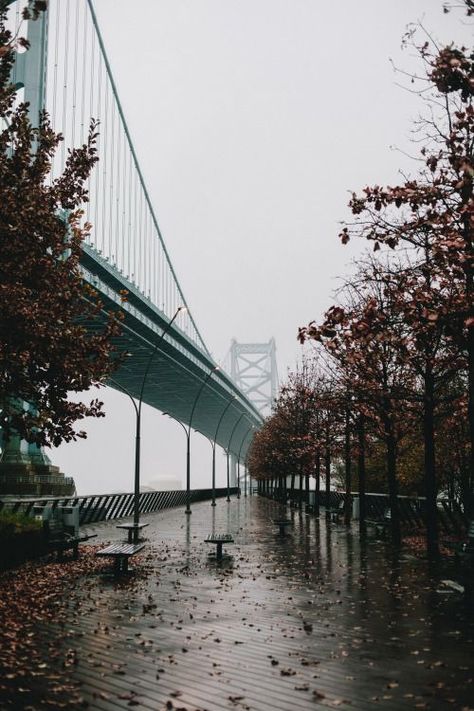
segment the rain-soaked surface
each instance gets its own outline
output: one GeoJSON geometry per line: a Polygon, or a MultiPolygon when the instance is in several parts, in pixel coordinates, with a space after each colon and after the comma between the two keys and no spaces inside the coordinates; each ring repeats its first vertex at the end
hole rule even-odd
{"type": "MultiPolygon", "coordinates": [[[[45,565],[42,576],[54,585],[54,569],[63,575],[46,613],[20,633],[30,641],[27,655],[20,644],[18,654],[24,654],[27,671],[19,682],[16,667],[3,690],[5,708],[54,708],[75,698],[84,707],[109,711],[116,708],[203,710],[244,709],[289,711],[322,707],[360,709],[474,709],[474,617],[460,594],[441,581],[455,575],[448,567],[430,573],[427,562],[404,551],[396,558],[388,545],[370,538],[361,546],[356,530],[287,509],[294,523],[285,536],[280,536],[272,520],[283,514],[277,503],[254,496],[227,503],[220,499],[213,510],[208,502],[195,505],[191,517],[178,508],[145,516],[147,545],[142,555],[130,561],[137,573],[118,581],[106,573],[112,564],[94,558],[92,548],[76,563],[45,565]],[[235,543],[224,547],[225,557],[220,565],[210,553],[216,547],[203,543],[210,532],[233,534],[235,543]]],[[[114,522],[96,525],[96,544],[121,540],[122,534],[114,522]]],[[[15,573],[0,577],[0,586],[15,587],[15,573]]]]}

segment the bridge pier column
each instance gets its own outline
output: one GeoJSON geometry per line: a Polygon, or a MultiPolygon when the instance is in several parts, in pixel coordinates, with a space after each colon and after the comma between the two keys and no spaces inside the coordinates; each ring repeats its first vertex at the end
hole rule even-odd
{"type": "MultiPolygon", "coordinates": [[[[0,436],[0,446],[2,450],[0,458],[0,495],[23,496],[74,496],[76,491],[73,479],[64,477],[59,468],[53,465],[43,448],[21,439],[19,435],[13,434],[7,442],[0,436]]],[[[27,410],[33,408],[28,403],[22,402],[20,406],[27,410]]]]}

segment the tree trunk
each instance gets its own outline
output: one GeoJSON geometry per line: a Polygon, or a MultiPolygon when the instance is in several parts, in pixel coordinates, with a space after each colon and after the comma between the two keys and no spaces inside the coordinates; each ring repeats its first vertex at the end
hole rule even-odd
{"type": "Polygon", "coordinates": [[[350,524],[352,511],[351,492],[352,485],[351,476],[351,462],[350,439],[350,414],[348,409],[346,409],[345,420],[345,493],[344,516],[344,521],[346,525],[350,524]]]}
{"type": "MultiPolygon", "coordinates": [[[[468,366],[468,417],[470,448],[470,455],[469,468],[470,472],[474,473],[474,325],[469,325],[467,336],[468,366]]],[[[471,209],[464,209],[463,214],[463,234],[466,246],[466,258],[464,262],[466,290],[466,300],[468,304],[472,304],[472,298],[474,290],[474,271],[473,267],[474,249],[474,231],[472,227],[471,209]]],[[[473,184],[472,179],[464,182],[461,192],[463,207],[468,207],[474,198],[473,184]]],[[[471,484],[468,497],[466,514],[469,519],[474,518],[474,501],[473,478],[471,478],[471,484]]]]}
{"type": "Polygon", "coordinates": [[[290,499],[292,505],[294,503],[295,491],[295,482],[296,474],[292,473],[290,481],[290,499]]]}
{"type": "Polygon", "coordinates": [[[321,462],[321,457],[319,453],[316,455],[315,472],[316,477],[315,488],[315,512],[319,517],[320,509],[320,484],[321,462]]]}
{"type": "Polygon", "coordinates": [[[423,423],[424,445],[424,478],[426,501],[427,550],[428,556],[435,556],[439,555],[438,538],[437,511],[437,493],[435,459],[434,422],[434,379],[430,368],[426,367],[424,382],[424,404],[423,423]]]}
{"type": "Polygon", "coordinates": [[[365,533],[366,523],[366,481],[365,458],[365,418],[363,414],[360,414],[358,421],[358,468],[359,490],[359,529],[361,534],[365,533]]]}
{"type": "MultiPolygon", "coordinates": [[[[470,327],[468,331],[468,417],[469,427],[470,449],[470,472],[474,473],[474,327],[470,327]]],[[[466,514],[469,519],[474,519],[474,491],[473,489],[474,477],[471,476],[471,483],[467,500],[467,507],[466,514]]]]}
{"type": "Polygon", "coordinates": [[[325,501],[326,515],[329,516],[330,500],[330,484],[331,462],[331,453],[328,445],[325,452],[325,501]]]}
{"type": "Polygon", "coordinates": [[[391,519],[391,526],[392,542],[396,545],[401,545],[401,540],[400,517],[398,501],[398,487],[397,474],[396,451],[396,442],[393,429],[393,424],[391,414],[386,414],[384,418],[385,432],[386,454],[389,495],[391,519]]]}

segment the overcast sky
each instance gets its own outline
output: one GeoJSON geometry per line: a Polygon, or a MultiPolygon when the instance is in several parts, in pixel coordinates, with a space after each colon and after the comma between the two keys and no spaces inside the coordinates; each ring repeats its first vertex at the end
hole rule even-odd
{"type": "MultiPolygon", "coordinates": [[[[338,239],[339,222],[347,218],[348,192],[372,183],[393,183],[399,179],[398,169],[411,170],[405,151],[414,152],[409,140],[411,122],[421,108],[418,97],[399,87],[390,60],[406,70],[417,66],[411,52],[401,50],[401,38],[408,23],[420,20],[443,42],[472,34],[458,13],[443,16],[441,0],[338,0],[134,0],[95,0],[96,9],[123,107],[167,247],[190,308],[207,345],[218,362],[226,355],[232,338],[242,342],[264,342],[275,336],[280,379],[294,365],[301,352],[296,340],[297,327],[319,317],[330,304],[333,291],[363,245],[342,246],[338,239]]],[[[88,424],[88,441],[62,447],[52,453],[54,462],[75,479],[80,494],[132,489],[134,419],[130,402],[115,392],[105,395],[107,417],[88,424]]],[[[179,426],[146,407],[143,428],[143,484],[164,477],[184,477],[184,435],[179,426]]],[[[210,484],[211,447],[199,434],[193,438],[193,487],[210,484]]],[[[219,456],[219,481],[223,484],[224,460],[219,456]]]]}

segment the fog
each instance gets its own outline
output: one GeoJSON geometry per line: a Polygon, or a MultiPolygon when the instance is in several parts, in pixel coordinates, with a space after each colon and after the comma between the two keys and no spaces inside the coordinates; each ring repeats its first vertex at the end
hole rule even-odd
{"type": "MultiPolygon", "coordinates": [[[[297,0],[96,0],[96,9],[120,97],[167,247],[196,323],[217,362],[225,358],[232,337],[241,342],[263,342],[275,337],[280,379],[302,354],[296,339],[297,327],[323,315],[342,276],[350,273],[352,260],[366,245],[342,246],[338,240],[339,222],[349,218],[347,207],[350,192],[372,183],[395,183],[400,172],[416,169],[409,155],[419,150],[410,142],[410,129],[421,108],[419,97],[400,85],[410,83],[394,71],[391,61],[408,72],[420,69],[413,52],[401,49],[401,38],[408,23],[419,21],[444,43],[473,33],[459,11],[445,16],[438,0],[341,0],[337,3],[297,0]]],[[[125,396],[102,388],[106,417],[87,423],[88,440],[65,445],[50,453],[54,462],[75,479],[79,494],[133,490],[134,410],[125,396]]],[[[146,406],[142,434],[142,482],[185,478],[185,437],[180,427],[146,406]]],[[[192,487],[210,486],[211,445],[197,433],[192,440],[192,487]]],[[[218,484],[224,485],[224,457],[218,456],[218,484]]]]}

